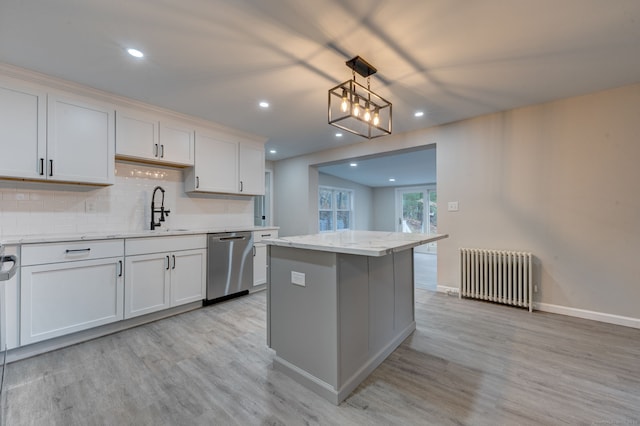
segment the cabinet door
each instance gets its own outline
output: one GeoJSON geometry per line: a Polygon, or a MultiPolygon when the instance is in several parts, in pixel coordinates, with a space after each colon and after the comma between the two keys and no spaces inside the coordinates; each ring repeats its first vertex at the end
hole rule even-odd
{"type": "Polygon", "coordinates": [[[114,110],[104,105],[94,104],[78,99],[65,98],[49,94],[48,99],[47,142],[47,179],[60,181],[102,184],[114,184],[115,129],[114,110]]]}
{"type": "Polygon", "coordinates": [[[157,117],[137,111],[122,109],[116,110],[116,155],[120,157],[147,160],[155,160],[156,156],[159,151],[158,122],[157,117]]]}
{"type": "Polygon", "coordinates": [[[253,144],[242,142],[239,148],[239,175],[240,185],[238,189],[240,193],[250,195],[264,195],[265,191],[264,174],[265,176],[265,167],[264,146],[261,144],[253,144]]]}
{"type": "Polygon", "coordinates": [[[146,255],[126,256],[126,262],[124,312],[124,318],[130,318],[168,308],[170,301],[170,254],[150,254],[146,255]]]}
{"type": "Polygon", "coordinates": [[[253,260],[254,264],[254,286],[265,284],[267,280],[267,248],[266,244],[259,244],[254,244],[254,256],[253,260]]]}
{"type": "Polygon", "coordinates": [[[122,258],[103,259],[30,266],[21,268],[21,276],[20,313],[21,323],[20,344],[24,345],[117,321],[123,319],[123,295],[122,258]]]}
{"type": "Polygon", "coordinates": [[[238,193],[238,143],[235,141],[227,140],[202,132],[196,132],[196,146],[197,156],[195,161],[194,176],[195,181],[194,185],[195,191],[227,193],[238,193]]]}
{"type": "Polygon", "coordinates": [[[160,134],[160,141],[159,160],[167,163],[179,165],[192,166],[194,163],[194,130],[180,123],[174,122],[161,121],[160,134]]]}
{"type": "Polygon", "coordinates": [[[191,250],[179,251],[172,253],[171,280],[171,307],[192,302],[204,300],[205,296],[206,264],[206,249],[199,249],[197,250],[191,250]]]}
{"type": "Polygon", "coordinates": [[[23,178],[44,178],[44,172],[41,168],[44,164],[46,153],[46,92],[23,85],[8,79],[0,79],[0,153],[0,176],[23,178]]]}

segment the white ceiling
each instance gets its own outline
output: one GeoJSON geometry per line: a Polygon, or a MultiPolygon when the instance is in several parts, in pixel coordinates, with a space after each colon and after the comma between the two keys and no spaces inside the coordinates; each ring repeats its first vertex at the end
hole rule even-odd
{"type": "Polygon", "coordinates": [[[301,0],[146,0],[115,1],[95,0],[0,0],[0,61],[23,67],[210,120],[268,138],[267,147],[279,152],[266,158],[275,160],[363,141],[357,136],[334,137],[335,129],[327,124],[327,90],[351,76],[344,62],[358,54],[378,68],[371,87],[394,104],[394,134],[492,112],[640,82],[640,0],[414,0],[305,1],[301,0]],[[147,54],[138,61],[124,53],[126,47],[136,47],[147,54]],[[262,111],[256,104],[267,99],[272,108],[262,111]],[[425,110],[424,118],[412,117],[415,110],[425,110]]]}
{"type": "Polygon", "coordinates": [[[436,184],[436,145],[430,145],[426,148],[398,151],[391,154],[352,159],[334,164],[317,167],[320,172],[372,187],[392,187],[431,184],[436,184]],[[390,181],[391,177],[395,181],[390,181]]]}

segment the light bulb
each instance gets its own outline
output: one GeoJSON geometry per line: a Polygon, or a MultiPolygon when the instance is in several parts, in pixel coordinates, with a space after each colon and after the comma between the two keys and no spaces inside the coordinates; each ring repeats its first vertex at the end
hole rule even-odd
{"type": "Polygon", "coordinates": [[[378,108],[375,109],[373,120],[373,124],[377,126],[378,125],[380,120],[379,119],[379,115],[378,108]]]}
{"type": "Polygon", "coordinates": [[[360,113],[359,97],[357,94],[354,99],[353,110],[353,114],[355,117],[359,117],[360,113]]]}
{"type": "Polygon", "coordinates": [[[364,116],[364,120],[368,122],[369,121],[371,120],[371,115],[369,106],[369,102],[366,102],[365,112],[364,116]]]}
{"type": "Polygon", "coordinates": [[[349,101],[348,101],[346,89],[343,89],[342,94],[341,111],[343,112],[347,112],[349,108],[349,101]]]}

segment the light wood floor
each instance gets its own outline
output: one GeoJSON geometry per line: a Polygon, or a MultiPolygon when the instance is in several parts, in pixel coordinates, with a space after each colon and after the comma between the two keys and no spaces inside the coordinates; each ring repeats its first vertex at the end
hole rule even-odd
{"type": "Polygon", "coordinates": [[[437,291],[437,254],[433,253],[428,253],[414,252],[414,277],[415,287],[427,290],[437,291]]]}
{"type": "Polygon", "coordinates": [[[332,405],[271,368],[273,354],[265,345],[265,292],[259,293],[198,310],[8,365],[3,402],[3,422],[8,425],[192,425],[305,425],[477,425],[640,424],[640,330],[537,312],[531,314],[524,310],[451,297],[418,289],[416,295],[417,330],[339,407],[332,405]]]}

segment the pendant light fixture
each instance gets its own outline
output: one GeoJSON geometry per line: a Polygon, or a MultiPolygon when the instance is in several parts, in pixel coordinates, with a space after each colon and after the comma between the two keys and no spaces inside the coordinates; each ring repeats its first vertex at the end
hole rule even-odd
{"type": "Polygon", "coordinates": [[[378,71],[361,57],[357,56],[345,63],[352,71],[352,78],[336,86],[328,91],[328,123],[341,129],[369,139],[391,134],[392,130],[392,104],[374,92],[370,88],[370,76],[378,71]],[[356,73],[367,79],[366,87],[356,81],[356,73]]]}

